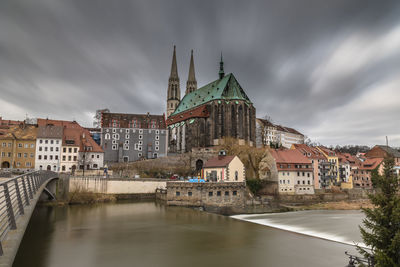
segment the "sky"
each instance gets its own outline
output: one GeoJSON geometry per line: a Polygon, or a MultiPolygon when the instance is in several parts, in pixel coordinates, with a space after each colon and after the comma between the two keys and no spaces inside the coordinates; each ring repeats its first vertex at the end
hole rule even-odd
{"type": "Polygon", "coordinates": [[[91,126],[96,109],[108,108],[112,112],[161,114],[165,112],[168,80],[171,66],[173,44],[177,47],[178,70],[182,97],[185,92],[191,49],[193,49],[197,83],[200,87],[218,78],[219,58],[222,50],[224,60],[225,72],[234,74],[256,108],[257,117],[269,116],[276,123],[297,129],[312,140],[328,145],[362,144],[366,145],[383,144],[387,135],[391,146],[400,146],[400,1],[344,0],[327,1],[313,0],[239,1],[135,0],[1,0],[0,5],[0,116],[6,119],[23,119],[27,116],[57,119],[75,120],[85,126],[91,126]]]}

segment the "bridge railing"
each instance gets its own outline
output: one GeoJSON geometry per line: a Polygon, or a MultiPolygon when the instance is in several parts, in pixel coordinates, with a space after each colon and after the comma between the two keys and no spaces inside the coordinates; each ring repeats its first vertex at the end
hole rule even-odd
{"type": "Polygon", "coordinates": [[[51,178],[57,177],[56,173],[49,171],[37,171],[28,173],[0,182],[0,256],[3,255],[3,249],[2,244],[7,235],[8,231],[17,229],[17,219],[25,213],[25,207],[29,206],[36,195],[36,194],[43,184],[51,178]]]}

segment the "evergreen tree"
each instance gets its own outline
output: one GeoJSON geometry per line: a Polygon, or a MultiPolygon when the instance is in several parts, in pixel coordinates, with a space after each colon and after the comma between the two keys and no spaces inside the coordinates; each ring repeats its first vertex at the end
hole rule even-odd
{"type": "Polygon", "coordinates": [[[374,259],[375,266],[383,267],[400,266],[400,210],[399,179],[393,171],[394,163],[393,159],[385,159],[384,164],[384,171],[383,175],[379,175],[377,170],[372,171],[372,181],[376,190],[376,194],[371,194],[368,196],[375,208],[364,208],[363,211],[366,217],[363,221],[364,227],[359,226],[364,243],[372,250],[368,250],[358,247],[359,252],[365,257],[374,259]]]}

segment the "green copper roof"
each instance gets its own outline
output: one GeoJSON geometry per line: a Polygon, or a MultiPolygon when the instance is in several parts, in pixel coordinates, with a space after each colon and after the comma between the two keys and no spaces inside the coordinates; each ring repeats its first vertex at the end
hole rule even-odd
{"type": "Polygon", "coordinates": [[[171,115],[172,116],[214,100],[223,100],[227,101],[232,100],[243,100],[249,103],[251,103],[248,97],[232,73],[231,73],[220,79],[212,82],[184,96],[180,103],[176,109],[171,115]]]}

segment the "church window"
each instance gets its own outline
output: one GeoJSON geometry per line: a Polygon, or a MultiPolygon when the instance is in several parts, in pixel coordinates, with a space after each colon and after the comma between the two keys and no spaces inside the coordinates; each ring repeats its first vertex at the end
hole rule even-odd
{"type": "Polygon", "coordinates": [[[159,150],[159,146],[155,146],[155,151],[158,151],[159,150]]]}

